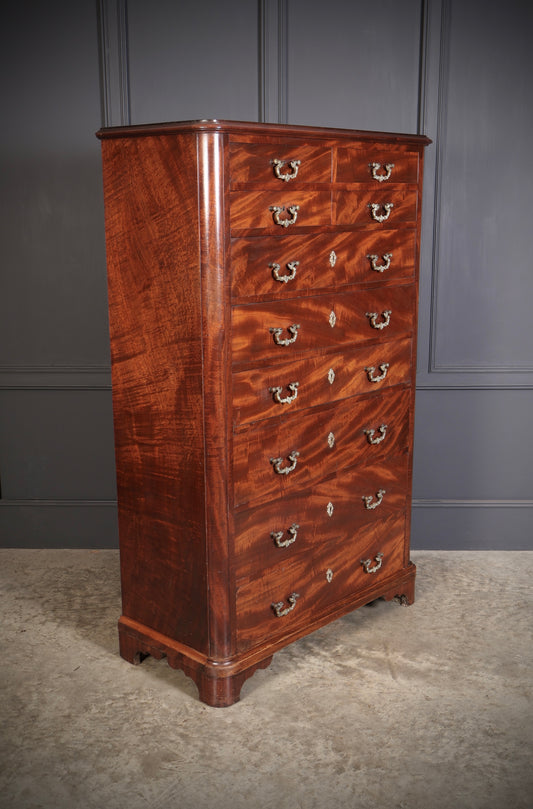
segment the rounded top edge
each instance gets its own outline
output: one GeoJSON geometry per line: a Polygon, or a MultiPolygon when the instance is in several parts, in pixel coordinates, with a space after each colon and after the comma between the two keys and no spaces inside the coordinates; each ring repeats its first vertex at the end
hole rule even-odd
{"type": "Polygon", "coordinates": [[[386,132],[294,124],[285,124],[227,120],[211,118],[184,121],[152,123],[103,127],[96,132],[96,136],[101,139],[139,136],[180,134],[184,132],[217,131],[230,133],[257,134],[264,134],[276,136],[295,136],[326,139],[331,138],[389,140],[401,140],[408,141],[421,145],[429,145],[432,141],[424,135],[403,133],[386,132]]]}

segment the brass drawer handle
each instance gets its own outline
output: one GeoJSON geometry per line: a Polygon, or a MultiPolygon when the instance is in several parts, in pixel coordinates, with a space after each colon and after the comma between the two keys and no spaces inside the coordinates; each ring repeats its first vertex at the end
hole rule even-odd
{"type": "Polygon", "coordinates": [[[379,365],[380,375],[374,377],[374,373],[376,369],[373,365],[365,368],[367,375],[369,381],[373,383],[378,383],[382,381],[386,378],[390,363],[384,363],[379,365]]]}
{"type": "Polygon", "coordinates": [[[287,534],[288,532],[289,538],[285,540],[283,540],[284,531],[276,532],[271,532],[270,536],[273,540],[275,544],[278,548],[285,548],[289,546],[295,542],[297,537],[297,533],[299,528],[299,524],[292,524],[288,529],[287,534]]]}
{"type": "Polygon", "coordinates": [[[376,495],[376,501],[373,495],[365,496],[362,497],[365,505],[365,509],[369,510],[373,510],[377,508],[382,504],[383,498],[386,493],[386,489],[379,489],[376,495]]]}
{"type": "Polygon", "coordinates": [[[372,218],[376,221],[381,223],[389,218],[391,211],[394,206],[394,203],[368,203],[371,210],[372,218]],[[384,213],[377,213],[381,210],[379,209],[384,210],[384,213]]]}
{"type": "Polygon", "coordinates": [[[283,601],[275,603],[271,605],[276,617],[280,618],[285,616],[291,612],[295,608],[297,599],[301,596],[298,593],[294,592],[289,595],[287,600],[289,605],[286,608],[283,601]]]}
{"type": "Polygon", "coordinates": [[[372,174],[373,179],[379,182],[383,182],[391,178],[392,170],[396,164],[393,163],[385,163],[384,166],[385,172],[381,174],[380,170],[383,165],[377,162],[374,162],[369,164],[372,174]]]}
{"type": "Polygon", "coordinates": [[[381,314],[382,321],[378,322],[379,314],[374,312],[368,312],[364,315],[369,318],[369,322],[371,327],[375,329],[382,330],[390,325],[390,317],[392,313],[392,310],[384,310],[381,314]]]}
{"type": "Polygon", "coordinates": [[[286,161],[281,160],[276,158],[271,161],[273,166],[274,172],[276,177],[281,180],[287,182],[297,177],[298,171],[301,161],[299,160],[292,160],[287,163],[292,172],[283,174],[281,170],[286,161]]]}
{"type": "Polygon", "coordinates": [[[299,265],[299,261],[293,261],[286,264],[290,274],[282,275],[279,274],[281,268],[279,264],[275,263],[270,264],[269,266],[272,270],[272,274],[275,280],[279,282],[286,283],[292,280],[296,277],[296,270],[299,265]]]}
{"type": "Polygon", "coordinates": [[[376,430],[372,429],[366,429],[363,431],[367,438],[368,443],[372,445],[377,445],[381,443],[385,439],[387,428],[387,424],[382,424],[378,429],[379,435],[374,438],[376,430]]]}
{"type": "Polygon", "coordinates": [[[298,331],[300,328],[300,324],[292,324],[286,330],[292,335],[290,338],[281,338],[281,334],[283,333],[283,328],[270,328],[270,332],[273,336],[274,342],[278,345],[283,346],[287,346],[295,342],[298,336],[298,331]]]}
{"type": "Polygon", "coordinates": [[[287,475],[294,471],[297,465],[298,459],[300,453],[297,451],[292,451],[287,457],[290,462],[291,462],[289,466],[282,467],[285,459],[281,458],[271,458],[269,462],[273,465],[275,473],[282,475],[287,475]]]}
{"type": "Polygon", "coordinates": [[[299,382],[295,381],[297,382],[292,382],[287,385],[287,389],[291,391],[291,395],[283,397],[281,396],[282,388],[277,386],[269,388],[269,392],[272,393],[275,402],[281,404],[288,404],[293,402],[297,398],[298,392],[299,382]]]}
{"type": "Polygon", "coordinates": [[[371,265],[372,270],[379,272],[383,272],[390,268],[391,261],[393,254],[391,253],[386,253],[382,255],[383,264],[378,264],[379,256],[375,254],[371,254],[367,255],[367,258],[370,259],[371,265]]]}
{"type": "Polygon", "coordinates": [[[286,228],[296,223],[300,205],[287,206],[287,210],[289,217],[285,218],[281,218],[281,214],[285,211],[285,206],[271,206],[270,210],[272,213],[275,224],[286,228]]]}
{"type": "Polygon", "coordinates": [[[372,559],[360,560],[365,572],[371,574],[376,573],[382,566],[384,554],[380,552],[375,555],[373,561],[372,559]],[[373,564],[374,561],[377,564],[373,564]]]}

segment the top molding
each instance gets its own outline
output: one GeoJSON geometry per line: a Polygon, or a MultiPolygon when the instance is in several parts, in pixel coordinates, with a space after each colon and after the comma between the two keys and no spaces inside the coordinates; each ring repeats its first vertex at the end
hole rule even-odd
{"type": "Polygon", "coordinates": [[[325,139],[332,138],[339,138],[363,140],[410,143],[417,146],[426,146],[432,141],[423,135],[380,132],[322,127],[316,127],[297,125],[271,124],[213,119],[203,119],[192,121],[155,123],[138,125],[103,127],[95,134],[100,139],[138,136],[178,134],[184,132],[229,132],[233,133],[290,136],[325,139]]]}

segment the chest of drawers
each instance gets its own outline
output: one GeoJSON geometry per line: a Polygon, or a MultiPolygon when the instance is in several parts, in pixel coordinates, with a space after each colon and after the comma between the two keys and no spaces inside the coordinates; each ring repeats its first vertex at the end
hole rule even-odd
{"type": "Polygon", "coordinates": [[[135,664],[150,654],[184,671],[198,684],[200,699],[216,707],[237,702],[243,682],[286,644],[375,598],[414,600],[415,567],[409,560],[410,511],[421,189],[424,137],[304,127],[202,121],[101,129],[104,181],[123,612],[118,624],[121,656],[135,664]]]}

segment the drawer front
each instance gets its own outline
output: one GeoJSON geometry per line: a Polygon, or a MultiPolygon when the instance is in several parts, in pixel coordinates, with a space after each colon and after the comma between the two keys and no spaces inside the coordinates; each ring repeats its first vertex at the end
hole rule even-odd
{"type": "Polygon", "coordinates": [[[262,498],[269,501],[293,493],[354,464],[363,465],[392,454],[403,452],[408,448],[410,389],[401,389],[387,394],[342,402],[317,412],[315,408],[305,413],[252,424],[236,430],[233,443],[234,505],[238,507],[262,498]]]}
{"type": "Polygon", "coordinates": [[[230,173],[230,186],[242,183],[259,183],[264,186],[292,185],[306,183],[331,182],[331,148],[295,141],[277,144],[231,143],[229,151],[230,173]]]}
{"type": "Polygon", "coordinates": [[[397,185],[384,188],[353,190],[334,190],[332,194],[333,223],[344,226],[356,224],[380,227],[385,222],[390,226],[405,223],[415,223],[417,218],[417,189],[403,189],[397,185]]]}
{"type": "Polygon", "coordinates": [[[332,610],[338,602],[360,593],[404,568],[405,518],[402,514],[393,519],[376,521],[371,530],[366,528],[357,533],[344,543],[332,543],[307,554],[289,557],[272,568],[258,570],[255,575],[237,582],[236,603],[237,625],[237,647],[240,652],[262,641],[266,637],[273,638],[297,631],[332,610]]]}
{"type": "Polygon", "coordinates": [[[417,152],[395,151],[392,147],[359,149],[351,147],[346,148],[338,147],[336,154],[336,162],[335,181],[345,183],[368,183],[372,185],[383,185],[395,183],[418,183],[418,156],[417,152]]]}
{"type": "Polygon", "coordinates": [[[409,229],[397,230],[381,229],[378,233],[371,231],[287,236],[283,237],[245,238],[233,239],[231,243],[232,294],[235,299],[256,296],[289,297],[307,290],[329,287],[335,288],[354,283],[375,283],[414,278],[414,264],[415,232],[409,229]]]}
{"type": "Polygon", "coordinates": [[[253,576],[255,571],[278,563],[295,554],[307,553],[331,541],[346,544],[361,528],[371,532],[372,527],[404,511],[407,495],[409,455],[405,453],[395,456],[388,456],[348,469],[283,498],[264,503],[254,508],[242,509],[234,513],[234,531],[238,578],[253,576]],[[376,508],[366,508],[364,497],[374,498],[369,504],[377,503],[379,490],[386,490],[376,508]]]}
{"type": "Polygon", "coordinates": [[[302,352],[332,348],[352,343],[393,339],[412,334],[414,329],[415,303],[415,285],[397,287],[381,287],[353,292],[304,298],[271,303],[234,306],[232,310],[232,350],[234,363],[249,362],[255,359],[287,359],[302,352]]]}
{"type": "Polygon", "coordinates": [[[331,196],[329,190],[303,190],[299,187],[293,190],[249,191],[234,191],[230,193],[230,226],[233,233],[241,230],[258,229],[270,231],[279,235],[287,232],[292,228],[302,226],[321,226],[331,224],[331,196]]]}
{"type": "Polygon", "coordinates": [[[378,393],[393,386],[409,383],[411,374],[411,339],[407,339],[349,350],[345,352],[316,356],[282,364],[241,371],[233,374],[233,416],[235,425],[280,415],[289,411],[298,411],[317,405],[325,404],[359,394],[378,393]],[[297,396],[289,405],[280,403],[271,389],[281,387],[282,397],[295,395],[290,385],[297,382],[297,396]]]}

